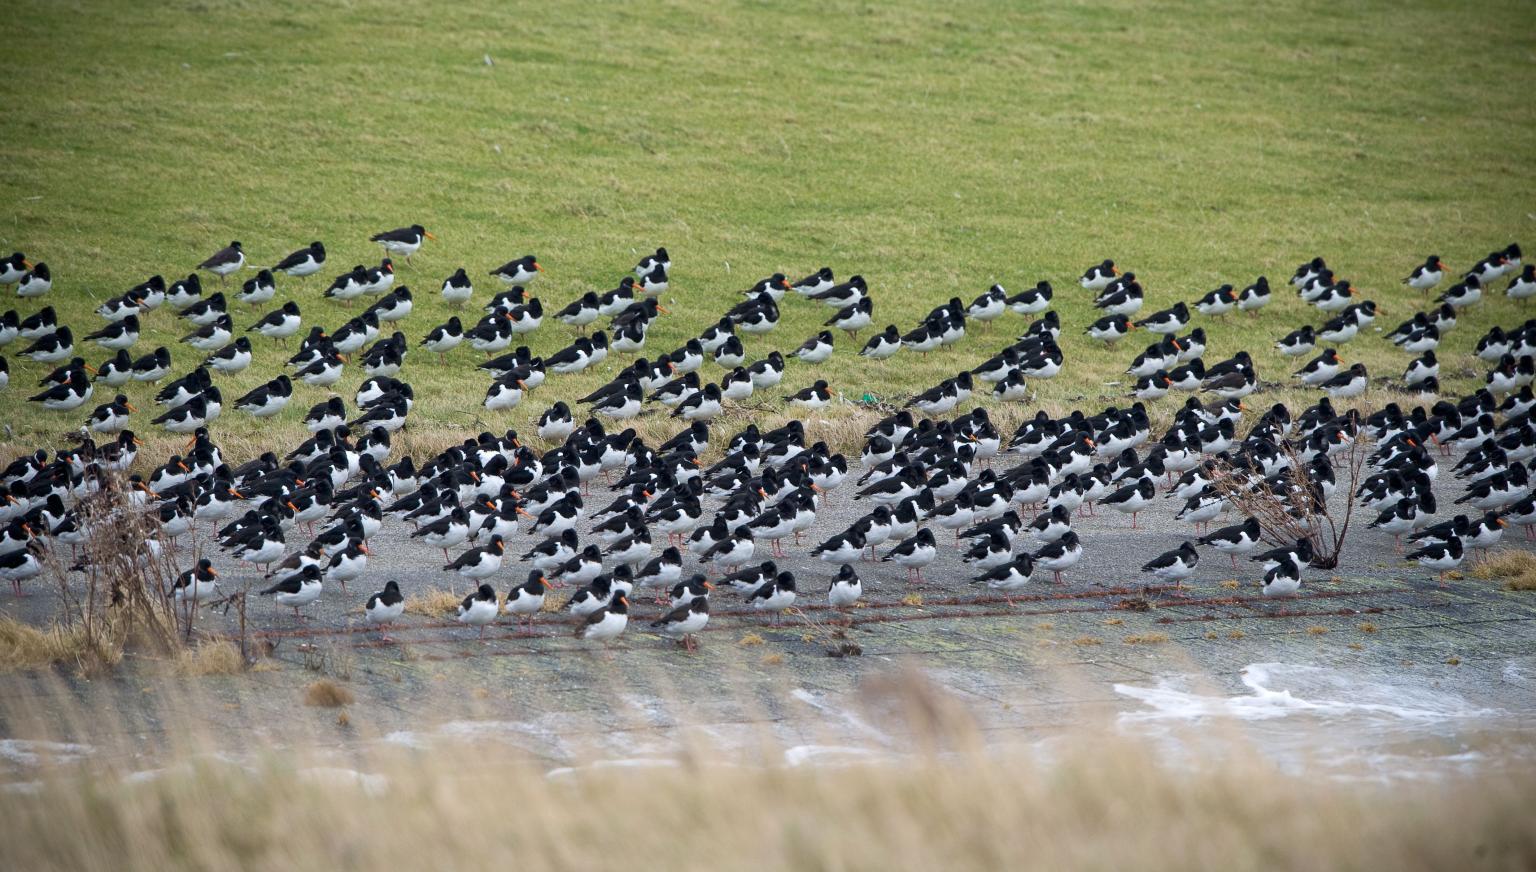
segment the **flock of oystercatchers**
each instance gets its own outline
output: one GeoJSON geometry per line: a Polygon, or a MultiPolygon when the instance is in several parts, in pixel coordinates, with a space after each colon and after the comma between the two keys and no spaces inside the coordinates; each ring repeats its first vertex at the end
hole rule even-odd
{"type": "MultiPolygon", "coordinates": [[[[1181,505],[1175,518],[1204,528],[1234,507],[1217,474],[1233,473],[1298,517],[1312,517],[1337,489],[1332,458],[1362,437],[1374,440],[1368,474],[1350,497],[1377,515],[1370,527],[1417,544],[1407,558],[1444,576],[1473,549],[1493,546],[1508,523],[1536,527],[1527,463],[1536,455],[1536,319],[1489,331],[1468,356],[1491,365],[1482,388],[1463,398],[1440,397],[1438,345],[1464,307],[1478,304],[1500,278],[1510,300],[1536,297],[1536,273],[1515,244],[1477,261],[1427,308],[1384,335],[1413,358],[1396,384],[1424,405],[1336,409],[1368,388],[1364,365],[1345,367],[1336,350],[1374,322],[1379,308],[1318,257],[1300,265],[1289,282],[1327,320],[1292,331],[1274,345],[1285,356],[1317,355],[1294,373],[1299,384],[1325,393],[1297,415],[1277,402],[1240,435],[1245,399],[1261,385],[1251,353],[1206,364],[1204,327],[1184,332],[1193,319],[1257,311],[1273,299],[1266,277],[1238,290],[1229,284],[1139,319],[1144,287],[1106,259],[1078,279],[1102,314],[1084,332],[1111,347],[1138,329],[1158,337],[1129,363],[1132,405],[1054,418],[1041,410],[1004,439],[981,401],[1028,402],[1030,380],[1056,377],[1064,362],[1049,282],[1013,295],[997,284],[968,304],[952,297],[907,331],[889,324],[857,352],[870,360],[954,346],[972,325],[1015,314],[1029,320],[1021,334],[980,365],[924,390],[866,432],[857,470],[797,420],[767,431],[752,423],[729,436],[712,433],[710,423],[730,407],[780,384],[791,359],[815,366],[833,355],[837,330],[853,339],[875,324],[873,296],[862,275],[838,283],[829,267],[793,282],[780,273],[759,280],[698,336],[652,360],[639,356],[668,286],[671,257],[660,247],[608,292],[589,291],[552,314],[578,335],[547,358],[512,343],[541,327],[546,310],[528,290],[544,270],[532,254],[489,271],[502,287],[468,328],[457,315],[426,332],[414,346],[442,360],[461,344],[485,355],[487,411],[511,409],[555,376],[600,366],[611,353],[637,355],[606,384],[571,403],[557,401],[537,418],[538,451],[515,432],[485,433],[427,459],[392,458],[391,435],[405,425],[416,398],[400,375],[413,348],[398,327],[413,311],[411,289],[395,285],[394,257],[410,259],[433,234],[416,225],[371,236],[388,256],[337,275],[322,297],[342,304],[368,297],[368,307],[333,331],[312,325],[280,375],[233,401],[233,409],[263,419],[284,411],[301,383],[325,390],[339,383],[351,354],[365,375],[350,412],[341,396],[325,396],[303,418],[312,438],[231,467],[209,432],[225,406],[216,379],[254,365],[251,333],[286,343],[304,328],[299,302],[287,299],[237,332],[229,303],[274,304],[281,274],[298,280],[326,269],[327,249],[316,241],[240,283],[238,292],[205,292],[199,271],[227,282],[249,266],[243,245],[234,241],[179,281],[155,276],[96,308],[105,325],[81,338],[115,354],[98,367],[87,365],[52,307],[0,316],[0,348],[26,339],[19,356],[48,367],[31,402],[58,413],[82,409],[98,385],[153,384],[160,412],[150,424],[192,437],[185,452],[146,472],[136,472],[140,443],[128,426],[137,410],[121,392],[89,413],[73,444],[20,456],[0,474],[0,575],[16,588],[43,573],[47,547],[78,547],[111,518],[92,514],[90,494],[117,492],[111,512],[141,512],[159,533],[110,560],[163,553],[203,523],[230,558],[265,570],[264,594],[298,614],[332,581],[344,590],[368,570],[368,542],[389,520],[411,525],[410,536],[444,552],[444,571],[477,585],[458,607],[458,621],[483,630],[506,613],[532,627],[551,585],[577,585],[565,608],[582,618],[576,636],[605,641],[625,632],[633,590],[652,587],[669,609],[651,627],[688,645],[709,620],[709,594],[724,586],[775,618],[797,601],[796,577],[773,561],[816,529],[818,507],[847,480],[870,511],[808,552],[837,569],[825,598],[840,610],[862,598],[861,561],[896,564],[916,583],[939,554],[938,530],[951,535],[978,583],[1010,597],[1047,570],[1058,582],[1084,555],[1073,515],[1108,506],[1137,519],[1156,504],[1160,486],[1181,505]],[[832,309],[821,330],[798,347],[749,360],[745,339],[775,331],[789,294],[832,309]],[[185,323],[199,363],[174,380],[169,348],[131,356],[144,320],[164,307],[185,323]],[[1466,490],[1457,501],[1481,513],[1436,520],[1437,454],[1465,451],[1453,468],[1466,490]],[[680,423],[677,433],[655,447],[621,424],[658,407],[680,423]],[[519,558],[527,577],[500,597],[492,584],[517,536],[533,537],[519,558]],[[1145,405],[1178,391],[1190,394],[1163,433],[1155,434],[1145,405]],[[598,510],[587,505],[592,481],[619,473],[614,500],[598,510]],[[1021,461],[998,471],[992,458],[1011,455],[1021,461]],[[700,457],[713,446],[722,458],[708,465],[700,457]]],[[[1193,577],[1203,547],[1263,564],[1266,595],[1296,594],[1314,541],[1270,542],[1258,518],[1246,517],[1148,561],[1142,571],[1161,583],[1193,577]]],[[[18,254],[0,261],[0,285],[30,301],[53,289],[49,267],[18,254]]],[[[219,595],[215,562],[202,556],[167,594],[190,609],[219,595]]],[[[395,580],[366,599],[367,621],[386,627],[401,619],[406,599],[395,580]]],[[[1433,255],[1402,281],[1426,295],[1454,273],[1433,255]]],[[[462,309],[476,292],[463,267],[441,284],[442,299],[462,309]]],[[[835,401],[824,378],[782,400],[812,411],[835,401]]],[[[9,385],[10,367],[0,356],[0,390],[9,385]]]]}

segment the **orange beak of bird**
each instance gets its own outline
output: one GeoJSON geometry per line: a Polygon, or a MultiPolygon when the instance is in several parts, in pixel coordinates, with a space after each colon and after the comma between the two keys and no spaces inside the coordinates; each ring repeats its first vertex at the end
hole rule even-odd
{"type": "Polygon", "coordinates": [[[435,241],[437,240],[437,237],[432,233],[428,231],[424,231],[424,234],[427,239],[435,241]]]}
{"type": "Polygon", "coordinates": [[[534,269],[539,272],[544,271],[542,266],[536,261],[533,264],[534,269]]]}

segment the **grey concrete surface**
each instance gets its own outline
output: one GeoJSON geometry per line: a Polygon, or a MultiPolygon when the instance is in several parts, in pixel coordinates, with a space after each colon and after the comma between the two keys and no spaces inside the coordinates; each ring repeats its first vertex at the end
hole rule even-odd
{"type": "MultiPolygon", "coordinates": [[[[450,620],[408,616],[386,642],[364,626],[360,611],[367,594],[394,578],[409,596],[433,587],[467,591],[468,583],[440,570],[442,554],[406,538],[407,526],[391,521],[373,540],[368,575],[344,593],[331,585],[303,622],[263,598],[251,597],[248,609],[252,649],[266,652],[261,667],[235,677],[166,679],[150,667],[128,662],[120,675],[102,681],[4,674],[0,689],[10,699],[34,699],[42,712],[105,698],[122,717],[113,727],[60,717],[64,735],[103,745],[102,731],[153,737],[180,703],[238,746],[283,742],[296,721],[345,741],[363,735],[408,746],[485,729],[555,765],[670,753],[695,741],[741,749],[761,739],[800,755],[901,747],[900,730],[870,719],[870,688],[903,669],[919,668],[949,695],[991,742],[1033,742],[1097,719],[1161,722],[1143,692],[1178,693],[1198,708],[1203,697],[1182,683],[1197,682],[1213,700],[1236,700],[1240,713],[1281,696],[1323,696],[1333,704],[1375,693],[1446,695],[1429,708],[1450,713],[1412,741],[1446,744],[1452,757],[1478,733],[1501,734],[1536,709],[1527,688],[1536,668],[1536,597],[1469,577],[1438,585],[1431,573],[1396,559],[1389,538],[1359,525],[1338,571],[1310,570],[1299,598],[1273,601],[1259,595],[1257,565],[1231,566],[1224,556],[1206,551],[1197,575],[1182,591],[1145,589],[1140,563],[1194,535],[1169,501],[1141,517],[1146,529],[1131,531],[1127,517],[1111,512],[1076,519],[1087,555],[1059,587],[1041,577],[1012,604],[971,585],[953,547],[945,547],[923,586],[910,586],[894,564],[861,563],[866,603],[850,611],[851,627],[823,606],[833,568],[807,558],[815,536],[779,562],[799,576],[801,609],[772,623],[728,593],[715,596],[713,617],[695,653],[646,632],[646,624],[664,609],[639,594],[628,633],[611,647],[576,641],[564,614],[541,614],[536,637],[521,636],[507,617],[482,639],[450,620]],[[331,726],[335,714],[298,705],[303,687],[321,674],[342,680],[357,693],[348,728],[331,726]],[[1285,664],[1290,678],[1254,688],[1254,664],[1285,664]],[[175,702],[190,685],[211,693],[218,703],[175,702]]],[[[851,481],[828,497],[814,532],[830,536],[861,513],[851,481]]],[[[39,621],[57,606],[42,590],[21,600],[0,593],[0,610],[39,621]]],[[[225,589],[260,586],[259,574],[213,552],[225,589]]],[[[197,622],[203,632],[234,634],[233,616],[204,610],[197,622]]],[[[1445,518],[1458,491],[1446,465],[1437,487],[1445,518]]],[[[502,593],[527,572],[511,559],[492,582],[502,593]]],[[[524,534],[508,543],[513,556],[534,540],[524,534]]],[[[1505,547],[1526,547],[1519,530],[1509,532],[1505,547]]],[[[27,733],[13,717],[0,736],[27,733]]],[[[1200,722],[1175,711],[1170,722],[1200,722]]]]}

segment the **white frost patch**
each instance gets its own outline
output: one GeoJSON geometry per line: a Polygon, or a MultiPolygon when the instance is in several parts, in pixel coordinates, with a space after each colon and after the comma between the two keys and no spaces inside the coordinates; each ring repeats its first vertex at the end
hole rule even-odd
{"type": "Polygon", "coordinates": [[[546,778],[552,779],[572,777],[583,772],[607,769],[622,769],[633,768],[640,769],[677,768],[680,764],[676,759],[647,757],[633,758],[603,759],[577,767],[560,767],[546,771],[546,778]]]}
{"type": "Polygon", "coordinates": [[[388,781],[385,776],[360,772],[351,769],[335,767],[316,767],[301,770],[297,773],[305,779],[321,784],[339,786],[356,786],[369,796],[380,796],[388,789],[388,781]]]}
{"type": "Polygon", "coordinates": [[[4,739],[0,742],[0,759],[22,766],[38,766],[45,757],[56,763],[73,762],[94,753],[95,749],[91,745],[53,742],[40,740],[4,739]]]}
{"type": "Polygon", "coordinates": [[[829,705],[821,700],[818,696],[802,688],[797,688],[790,692],[793,698],[827,715],[838,718],[848,726],[861,731],[873,739],[888,745],[892,743],[890,736],[869,724],[852,711],[829,705]]]}
{"type": "Polygon", "coordinates": [[[1365,682],[1333,670],[1279,663],[1251,664],[1242,671],[1242,682],[1252,693],[1230,697],[1206,695],[1184,689],[1184,681],[1164,679],[1152,688],[1121,684],[1114,685],[1115,692],[1146,704],[1147,710],[1122,713],[1121,721],[1200,720],[1217,716],[1249,721],[1281,718],[1296,714],[1311,714],[1326,717],[1360,715],[1378,719],[1426,722],[1489,717],[1504,714],[1498,710],[1472,707],[1462,698],[1454,694],[1421,688],[1365,682]]]}

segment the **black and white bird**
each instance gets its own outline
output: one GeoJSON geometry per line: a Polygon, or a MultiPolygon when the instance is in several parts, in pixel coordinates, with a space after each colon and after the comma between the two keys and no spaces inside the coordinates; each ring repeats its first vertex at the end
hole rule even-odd
{"type": "Polygon", "coordinates": [[[1052,571],[1055,581],[1061,584],[1061,573],[1077,564],[1082,559],[1083,551],[1077,535],[1075,531],[1069,531],[1061,539],[1043,546],[1030,556],[1036,566],[1052,571]]]}
{"type": "Polygon", "coordinates": [[[634,273],[638,277],[649,274],[659,267],[669,272],[671,268],[671,263],[669,255],[665,247],[658,247],[654,253],[642,257],[637,263],[634,269],[634,273]]]}
{"type": "Polygon", "coordinates": [[[827,595],[828,605],[833,608],[841,610],[854,605],[863,596],[863,583],[853,565],[844,564],[840,567],[838,572],[829,585],[827,595]]]}
{"type": "Polygon", "coordinates": [[[1113,260],[1105,259],[1101,263],[1088,268],[1079,279],[1080,286],[1087,290],[1096,291],[1103,289],[1113,281],[1120,273],[1113,260]]]}
{"type": "Polygon", "coordinates": [[[934,535],[930,529],[922,528],[914,535],[902,541],[880,559],[884,562],[894,562],[906,569],[909,582],[918,583],[923,582],[922,569],[930,565],[936,560],[938,553],[934,535]]]}
{"type": "Polygon", "coordinates": [[[52,288],[53,282],[50,269],[46,263],[39,262],[22,276],[16,286],[16,296],[23,298],[35,298],[43,296],[52,288]]]}
{"type": "Polygon", "coordinates": [[[208,558],[201,558],[194,567],[178,575],[172,585],[173,599],[179,605],[184,605],[190,609],[195,604],[209,601],[218,591],[218,573],[208,558]]]}
{"type": "Polygon", "coordinates": [[[443,569],[454,571],[464,578],[478,580],[486,578],[496,573],[501,567],[505,550],[505,542],[501,536],[493,535],[488,544],[468,550],[453,561],[445,565],[443,569]]]}
{"type": "Polygon", "coordinates": [[[1262,583],[1262,591],[1265,596],[1293,596],[1297,594],[1301,585],[1302,564],[1292,555],[1288,555],[1267,568],[1262,583]]]}
{"type": "Polygon", "coordinates": [[[527,626],[525,633],[535,636],[534,623],[537,615],[543,610],[550,582],[538,569],[530,571],[524,582],[509,589],[505,602],[505,611],[519,621],[526,620],[527,626]]]}
{"type": "Polygon", "coordinates": [[[240,241],[232,241],[229,245],[218,251],[198,265],[197,269],[211,272],[219,276],[221,283],[227,282],[227,277],[243,267],[246,259],[240,241]]]}
{"type": "Polygon", "coordinates": [[[786,401],[791,405],[814,410],[818,410],[827,406],[831,402],[832,396],[826,380],[818,379],[813,385],[800,391],[785,397],[786,401]]]}
{"type": "Polygon", "coordinates": [[[833,335],[830,331],[823,330],[803,343],[791,355],[806,363],[815,364],[822,363],[832,355],[834,346],[833,335]]]}
{"type": "MultiPolygon", "coordinates": [[[[366,601],[364,611],[366,620],[370,625],[383,627],[393,625],[404,613],[405,597],[401,594],[397,580],[389,580],[383,589],[372,594],[366,601]]],[[[389,642],[389,637],[385,635],[384,640],[389,642]]]]}
{"type": "Polygon", "coordinates": [[[370,241],[378,243],[390,254],[403,256],[409,264],[412,255],[416,253],[427,239],[436,240],[435,236],[424,229],[422,225],[417,224],[371,235],[370,241]]]}
{"type": "Polygon", "coordinates": [[[268,588],[260,591],[260,595],[272,595],[277,605],[293,609],[296,617],[303,618],[299,609],[319,599],[323,589],[320,568],[314,565],[307,565],[298,573],[279,581],[268,588]]]}
{"type": "Polygon", "coordinates": [[[299,278],[315,274],[322,269],[326,261],[326,249],[320,241],[312,241],[310,245],[290,253],[271,268],[271,272],[282,272],[292,277],[299,278]]]}
{"type": "Polygon", "coordinates": [[[1199,553],[1191,542],[1185,541],[1177,548],[1164,553],[1143,565],[1142,571],[1163,582],[1181,583],[1194,575],[1199,562],[1199,553]]]}
{"type": "Polygon", "coordinates": [[[0,285],[12,285],[18,283],[27,272],[34,266],[22,252],[13,252],[10,256],[0,259],[0,285]]]}
{"type": "Polygon", "coordinates": [[[652,629],[667,637],[679,640],[687,651],[696,650],[695,636],[705,628],[709,621],[709,602],[707,596],[697,596],[691,598],[685,603],[678,605],[661,618],[651,623],[652,629]]]}
{"type": "Polygon", "coordinates": [[[1409,275],[1402,280],[1403,284],[1417,290],[1426,292],[1441,282],[1447,272],[1447,268],[1442,261],[1439,255],[1430,255],[1424,263],[1414,268],[1409,275]]]}
{"type": "Polygon", "coordinates": [[[902,348],[901,333],[895,325],[889,325],[884,331],[870,338],[860,352],[861,356],[874,360],[879,360],[891,357],[902,348]]]}
{"type": "Polygon", "coordinates": [[[1236,556],[1249,554],[1256,549],[1261,540],[1261,529],[1259,521],[1252,516],[1241,523],[1220,528],[1198,539],[1198,544],[1211,546],[1217,550],[1228,555],[1234,569],[1237,569],[1236,556]]]}
{"type": "Polygon", "coordinates": [[[496,592],[489,584],[482,583],[475,592],[466,596],[458,606],[456,618],[459,623],[478,627],[479,635],[483,640],[485,628],[495,622],[500,612],[500,606],[496,592]]]}
{"type": "Polygon", "coordinates": [[[274,279],[270,270],[262,268],[256,276],[242,283],[241,290],[235,294],[235,300],[249,305],[254,306],[270,301],[275,296],[276,288],[274,279]]]}
{"type": "Polygon", "coordinates": [[[606,642],[616,638],[622,634],[627,626],[629,602],[627,597],[621,594],[612,599],[608,605],[593,612],[587,616],[585,622],[579,625],[574,634],[576,638],[587,641],[606,642]]]}
{"type": "Polygon", "coordinates": [[[534,255],[529,254],[510,261],[491,271],[490,275],[499,279],[507,286],[525,286],[532,282],[543,270],[534,255]]]}
{"type": "Polygon", "coordinates": [[[1330,397],[1336,400],[1353,398],[1363,393],[1368,386],[1368,375],[1364,363],[1355,363],[1347,370],[1322,383],[1321,387],[1327,391],[1330,397]]]}
{"type": "Polygon", "coordinates": [[[858,332],[868,327],[872,322],[873,300],[869,297],[863,297],[855,303],[840,310],[823,324],[849,333],[850,338],[856,339],[858,332]]]}
{"type": "Polygon", "coordinates": [[[791,608],[797,597],[796,580],[793,574],[787,571],[780,571],[772,581],[762,585],[747,597],[749,605],[755,610],[772,615],[776,623],[785,609],[791,608]]]}

